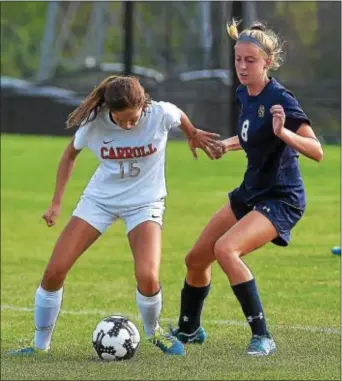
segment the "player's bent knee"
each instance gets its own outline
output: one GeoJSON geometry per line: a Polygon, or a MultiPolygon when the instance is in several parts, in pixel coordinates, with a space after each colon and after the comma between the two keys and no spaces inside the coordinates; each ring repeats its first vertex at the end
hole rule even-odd
{"type": "Polygon", "coordinates": [[[155,294],[159,291],[160,287],[159,278],[157,275],[151,274],[153,273],[149,274],[136,273],[137,286],[139,290],[142,294],[146,296],[150,296],[155,294]]]}
{"type": "Polygon", "coordinates": [[[188,271],[204,271],[210,266],[213,261],[208,259],[205,255],[200,255],[200,253],[196,253],[192,251],[190,251],[185,258],[185,263],[188,271]]]}
{"type": "Polygon", "coordinates": [[[225,244],[219,240],[215,245],[214,248],[215,257],[220,264],[223,261],[228,261],[232,260],[233,261],[239,258],[241,254],[239,250],[234,247],[235,246],[225,244]]]}

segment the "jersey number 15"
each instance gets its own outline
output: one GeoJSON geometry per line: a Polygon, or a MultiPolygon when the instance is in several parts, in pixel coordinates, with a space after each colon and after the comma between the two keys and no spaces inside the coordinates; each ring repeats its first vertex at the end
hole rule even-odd
{"type": "Polygon", "coordinates": [[[120,178],[122,179],[126,177],[137,177],[140,173],[141,169],[137,166],[134,165],[137,164],[137,160],[131,160],[127,162],[119,162],[120,168],[120,178]],[[125,163],[129,164],[128,165],[128,169],[127,167],[125,171],[125,163]]]}

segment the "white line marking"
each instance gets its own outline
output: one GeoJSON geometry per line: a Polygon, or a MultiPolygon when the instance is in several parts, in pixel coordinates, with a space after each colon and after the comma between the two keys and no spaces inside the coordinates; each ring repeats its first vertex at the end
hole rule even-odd
{"type": "MultiPolygon", "coordinates": [[[[114,311],[110,312],[102,310],[97,309],[91,310],[67,310],[61,309],[61,314],[78,315],[99,315],[106,316],[118,314],[119,315],[123,315],[131,319],[140,321],[140,315],[127,314],[125,313],[114,311]]],[[[291,330],[313,332],[317,332],[327,334],[336,334],[341,335],[341,330],[334,328],[325,327],[305,326],[294,326],[278,325],[274,325],[273,328],[278,329],[291,330]]],[[[205,323],[217,325],[228,325],[237,326],[248,327],[248,323],[239,321],[229,320],[204,320],[201,322],[205,323]]],[[[9,305],[1,305],[1,311],[6,310],[14,311],[19,312],[34,312],[34,308],[20,307],[9,305]]],[[[177,322],[178,318],[161,318],[161,321],[168,322],[177,322]]]]}

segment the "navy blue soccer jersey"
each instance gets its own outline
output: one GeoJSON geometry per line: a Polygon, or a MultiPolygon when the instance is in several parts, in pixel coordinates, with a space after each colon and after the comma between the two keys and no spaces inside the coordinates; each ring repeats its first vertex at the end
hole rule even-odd
{"type": "Polygon", "coordinates": [[[287,145],[273,133],[271,106],[278,104],[283,106],[286,116],[285,127],[296,133],[302,123],[311,123],[294,96],[272,77],[261,93],[256,96],[249,96],[246,86],[239,86],[236,93],[238,102],[240,106],[240,113],[238,123],[238,135],[240,143],[246,153],[248,162],[243,181],[237,192],[240,199],[247,204],[252,205],[256,202],[266,199],[279,199],[296,207],[304,208],[306,203],[304,186],[299,169],[297,151],[287,145]]]}

